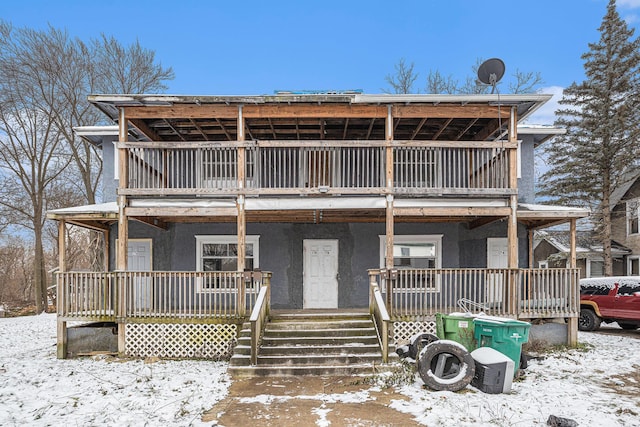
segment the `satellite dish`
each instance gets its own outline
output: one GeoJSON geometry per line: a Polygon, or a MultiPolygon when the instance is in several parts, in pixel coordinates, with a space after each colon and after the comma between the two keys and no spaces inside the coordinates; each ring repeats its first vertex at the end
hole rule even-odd
{"type": "Polygon", "coordinates": [[[494,92],[496,85],[500,80],[503,76],[505,71],[505,64],[501,59],[497,58],[492,58],[487,60],[480,65],[477,72],[479,81],[487,85],[492,85],[492,93],[494,92]]]}

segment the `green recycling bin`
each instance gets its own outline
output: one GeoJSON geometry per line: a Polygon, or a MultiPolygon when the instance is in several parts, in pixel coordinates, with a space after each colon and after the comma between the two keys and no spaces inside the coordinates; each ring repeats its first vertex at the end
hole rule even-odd
{"type": "Polygon", "coordinates": [[[436,313],[436,334],[438,338],[446,340],[451,340],[461,344],[470,352],[476,349],[476,339],[474,335],[474,316],[468,313],[456,313],[448,315],[440,313],[436,313]]]}
{"type": "Polygon", "coordinates": [[[528,342],[530,323],[506,318],[486,316],[479,316],[474,319],[475,329],[475,338],[478,348],[483,347],[490,347],[502,353],[514,361],[514,376],[520,366],[520,361],[522,348],[522,344],[528,342]]]}

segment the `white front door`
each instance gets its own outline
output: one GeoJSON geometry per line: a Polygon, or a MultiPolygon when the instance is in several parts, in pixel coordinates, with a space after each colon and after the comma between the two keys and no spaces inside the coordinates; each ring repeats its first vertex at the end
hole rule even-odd
{"type": "MultiPolygon", "coordinates": [[[[151,247],[152,241],[149,239],[128,239],[128,271],[152,271],[152,258],[151,247]]],[[[151,279],[148,277],[136,277],[134,281],[132,290],[133,294],[134,307],[137,309],[152,309],[152,290],[151,279]]]]}
{"type": "MultiPolygon", "coordinates": [[[[487,238],[487,269],[504,269],[508,267],[508,238],[487,238]]],[[[505,280],[503,273],[490,273],[488,277],[486,302],[490,304],[502,303],[505,280]]]]}
{"type": "Polygon", "coordinates": [[[318,308],[338,308],[338,240],[329,240],[305,239],[303,242],[304,260],[303,287],[303,308],[307,309],[318,308]]]}

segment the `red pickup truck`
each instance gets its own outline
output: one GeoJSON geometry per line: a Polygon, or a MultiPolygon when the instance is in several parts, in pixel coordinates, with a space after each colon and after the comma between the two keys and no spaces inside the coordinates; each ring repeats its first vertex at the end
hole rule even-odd
{"type": "Polygon", "coordinates": [[[598,329],[601,323],[617,322],[622,329],[635,329],[640,327],[640,276],[622,276],[620,277],[608,277],[584,279],[580,279],[580,307],[579,330],[586,331],[592,331],[598,329]]]}

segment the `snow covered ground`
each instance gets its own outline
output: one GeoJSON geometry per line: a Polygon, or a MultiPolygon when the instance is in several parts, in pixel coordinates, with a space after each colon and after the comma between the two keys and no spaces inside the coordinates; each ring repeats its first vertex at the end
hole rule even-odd
{"type": "MultiPolygon", "coordinates": [[[[226,396],[231,383],[226,373],[226,364],[202,361],[156,361],[152,363],[136,360],[121,360],[107,357],[61,360],[55,359],[55,315],[46,314],[38,316],[0,319],[0,426],[89,425],[180,425],[206,425],[200,421],[201,414],[226,396]]],[[[470,387],[458,393],[425,391],[418,376],[413,384],[398,387],[399,396],[409,398],[392,400],[391,408],[413,415],[419,423],[430,426],[524,426],[545,425],[549,414],[574,419],[582,426],[640,426],[640,339],[626,336],[580,333],[579,338],[584,348],[555,354],[531,362],[524,378],[514,383],[511,394],[488,395],[470,387]]],[[[345,394],[341,399],[366,403],[369,386],[363,385],[363,391],[345,394]]],[[[320,420],[317,425],[328,425],[320,420]]]]}

